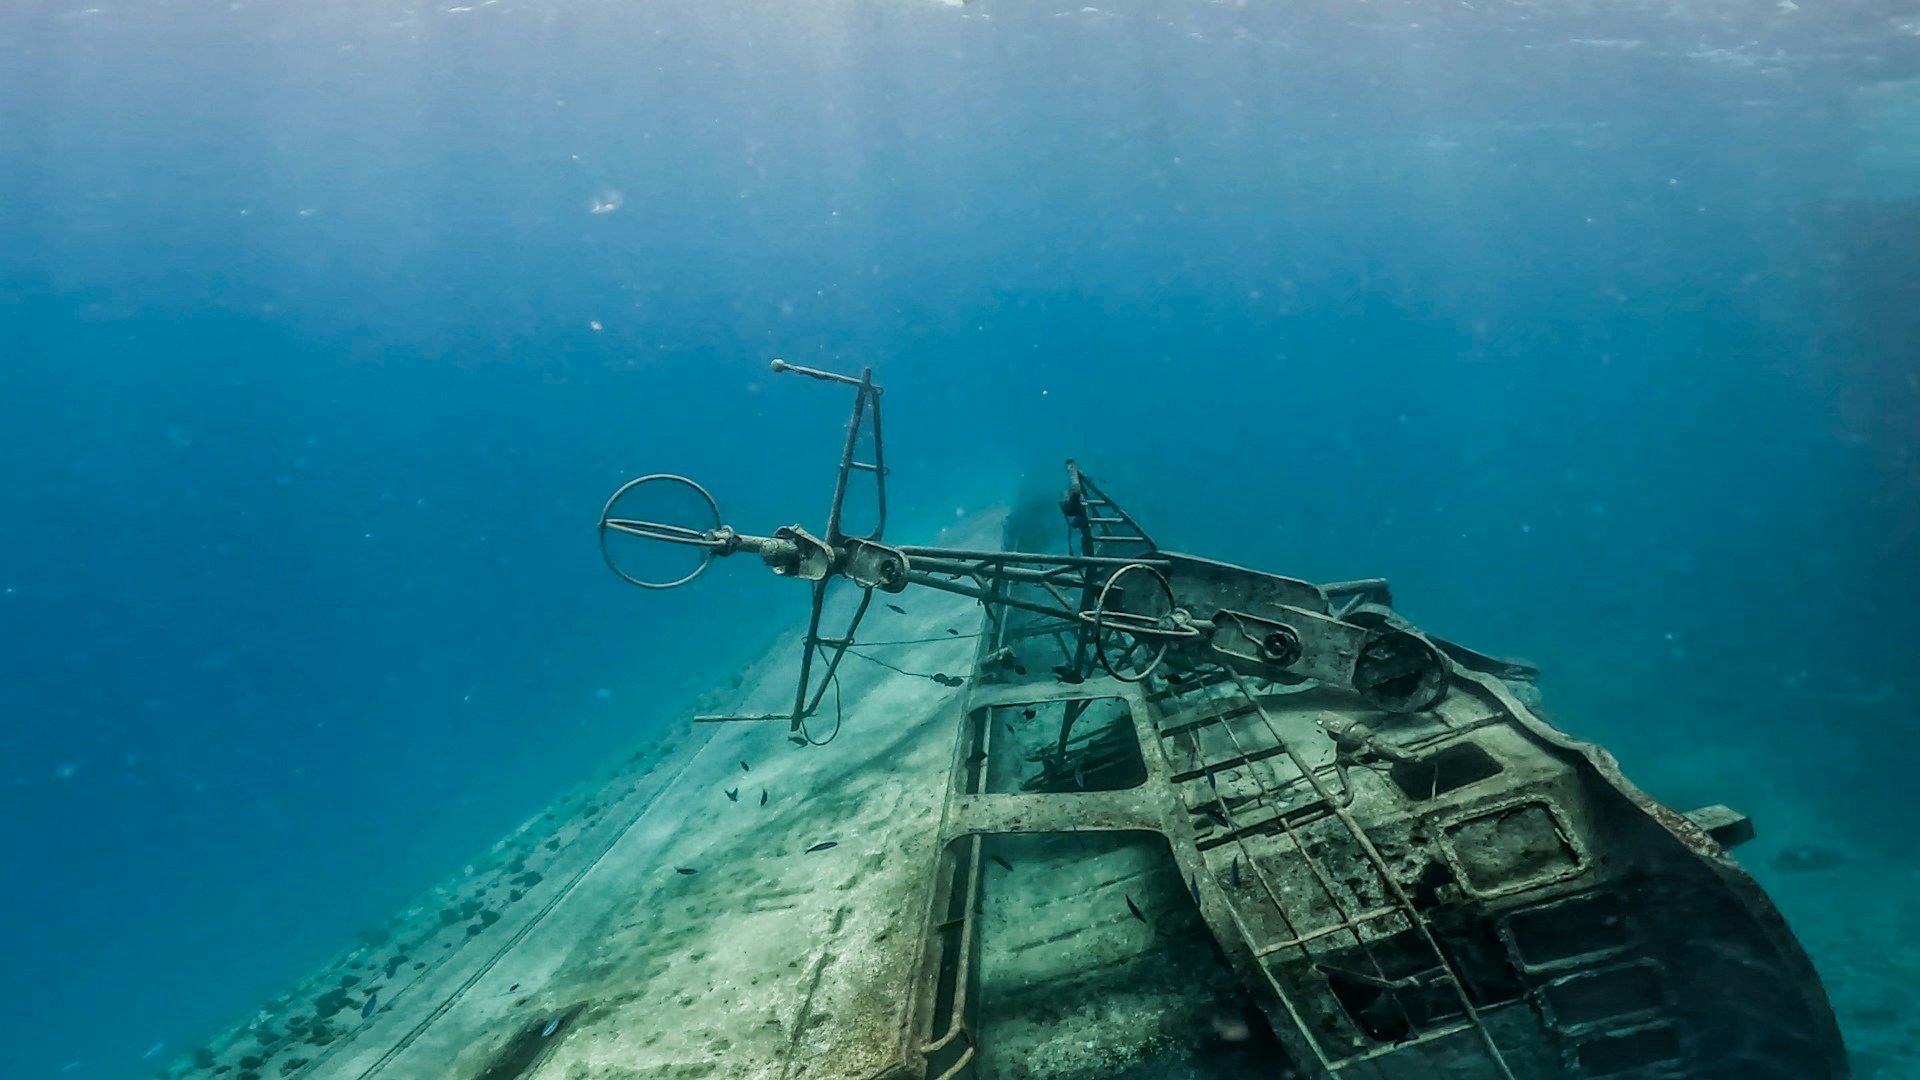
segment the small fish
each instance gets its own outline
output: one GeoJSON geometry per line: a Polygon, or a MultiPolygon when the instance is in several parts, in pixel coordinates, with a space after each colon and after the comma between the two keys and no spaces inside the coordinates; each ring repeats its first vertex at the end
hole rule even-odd
{"type": "Polygon", "coordinates": [[[1077,788],[1084,790],[1086,786],[1083,770],[1081,765],[1076,763],[1074,774],[1075,783],[1077,788]]]}
{"type": "Polygon", "coordinates": [[[1052,670],[1059,682],[1068,685],[1076,685],[1084,683],[1085,679],[1069,665],[1057,665],[1052,670]]]}
{"type": "Polygon", "coordinates": [[[693,875],[698,873],[697,868],[683,867],[676,866],[674,869],[679,875],[693,875]]]}
{"type": "Polygon", "coordinates": [[[946,632],[950,635],[957,636],[959,635],[959,631],[957,629],[949,627],[951,628],[946,628],[946,632]]]}
{"type": "Polygon", "coordinates": [[[813,853],[827,850],[837,846],[837,841],[825,841],[816,844],[806,849],[806,853],[813,853]]]}
{"type": "Polygon", "coordinates": [[[742,760],[738,762],[744,773],[745,772],[750,772],[750,767],[746,761],[742,760]]]}
{"type": "Polygon", "coordinates": [[[1015,665],[1013,669],[1016,674],[1019,675],[1024,676],[1028,674],[1027,669],[1023,666],[1015,665]]]}
{"type": "Polygon", "coordinates": [[[1133,917],[1144,923],[1148,921],[1142,911],[1130,896],[1124,896],[1127,906],[1133,917]]]}
{"type": "Polygon", "coordinates": [[[555,1015],[547,1021],[541,1032],[541,1038],[550,1037],[557,1029],[560,1023],[561,1019],[560,1015],[555,1015]]]}
{"type": "Polygon", "coordinates": [[[885,606],[896,614],[902,615],[906,615],[907,613],[904,608],[896,604],[888,603],[885,606]]]}
{"type": "Polygon", "coordinates": [[[1025,718],[1030,720],[1037,717],[1037,711],[1035,708],[1029,707],[1022,711],[1021,715],[1025,718]]]}
{"type": "Polygon", "coordinates": [[[1175,685],[1179,685],[1185,681],[1183,676],[1176,672],[1171,672],[1166,675],[1167,682],[1175,685]]]}
{"type": "Polygon", "coordinates": [[[371,1018],[377,1007],[377,992],[370,992],[360,1012],[362,1019],[371,1018]]]}
{"type": "Polygon", "coordinates": [[[1211,768],[1205,768],[1205,776],[1210,788],[1217,793],[1217,783],[1216,778],[1211,768]]]}
{"type": "Polygon", "coordinates": [[[998,855],[990,855],[990,860],[994,862],[1006,870],[1010,871],[1014,868],[1009,861],[998,855]]]}
{"type": "Polygon", "coordinates": [[[1190,876],[1190,893],[1197,907],[1200,905],[1200,895],[1197,883],[1197,873],[1190,876]]]}
{"type": "Polygon", "coordinates": [[[1237,888],[1240,881],[1240,865],[1237,856],[1235,856],[1230,867],[1229,881],[1231,886],[1237,888]]]}
{"type": "Polygon", "coordinates": [[[725,790],[725,794],[729,801],[738,803],[738,788],[725,790]]]}
{"type": "Polygon", "coordinates": [[[987,756],[986,751],[977,751],[965,758],[965,763],[969,765],[976,765],[986,760],[987,756]]]}
{"type": "Polygon", "coordinates": [[[1209,804],[1204,810],[1205,814],[1223,828],[1232,828],[1231,823],[1222,810],[1216,804],[1209,804]]]}
{"type": "Polygon", "coordinates": [[[798,735],[790,735],[787,740],[797,746],[807,746],[807,740],[803,737],[798,735]]]}
{"type": "Polygon", "coordinates": [[[759,805],[763,806],[767,805],[769,796],[767,791],[763,790],[759,799],[759,805]]]}
{"type": "Polygon", "coordinates": [[[146,1053],[142,1055],[142,1060],[149,1060],[155,1057],[164,1048],[165,1044],[164,1040],[154,1044],[146,1053]]]}

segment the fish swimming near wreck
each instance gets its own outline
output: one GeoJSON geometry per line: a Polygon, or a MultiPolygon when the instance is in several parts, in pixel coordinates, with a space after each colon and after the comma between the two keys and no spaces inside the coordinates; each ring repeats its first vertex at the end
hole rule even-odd
{"type": "Polygon", "coordinates": [[[838,846],[836,841],[826,841],[817,843],[806,849],[806,853],[813,853],[827,850],[838,846]]]}
{"type": "Polygon", "coordinates": [[[769,796],[767,790],[762,790],[759,800],[759,806],[765,806],[768,802],[769,796]]]}
{"type": "Polygon", "coordinates": [[[369,992],[367,999],[360,1010],[360,1014],[363,1019],[370,1018],[376,1010],[378,998],[377,992],[369,992]]]}
{"type": "Polygon", "coordinates": [[[734,802],[738,802],[738,788],[725,790],[725,794],[729,801],[734,802]]]}

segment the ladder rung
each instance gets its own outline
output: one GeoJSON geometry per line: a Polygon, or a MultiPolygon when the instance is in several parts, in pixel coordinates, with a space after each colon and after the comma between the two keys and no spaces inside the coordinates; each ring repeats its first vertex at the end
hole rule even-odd
{"type": "Polygon", "coordinates": [[[1251,703],[1242,703],[1223,710],[1211,712],[1204,716],[1181,723],[1160,728],[1158,733],[1164,738],[1182,734],[1218,723],[1248,715],[1256,711],[1256,706],[1251,703]]]}
{"type": "MultiPolygon", "coordinates": [[[[1258,797],[1243,801],[1238,811],[1229,819],[1230,825],[1224,826],[1200,808],[1189,811],[1202,820],[1196,828],[1206,830],[1196,837],[1196,844],[1203,851],[1234,843],[1246,836],[1298,829],[1333,813],[1326,801],[1318,798],[1292,806],[1278,807],[1275,803],[1273,790],[1266,790],[1258,797]]],[[[1313,858],[1299,852],[1300,857],[1313,858]]]]}
{"type": "Polygon", "coordinates": [[[1229,770],[1242,767],[1277,756],[1283,755],[1286,751],[1284,747],[1276,745],[1220,761],[1205,761],[1194,767],[1175,771],[1171,778],[1174,783],[1182,783],[1202,779],[1209,772],[1216,774],[1229,770]]]}
{"type": "Polygon", "coordinates": [[[1311,932],[1256,948],[1254,952],[1255,957],[1263,959],[1278,952],[1298,947],[1312,941],[1335,934],[1353,930],[1366,923],[1393,916],[1405,916],[1399,908],[1388,907],[1375,909],[1357,914],[1345,921],[1311,932]]]}
{"type": "MultiPolygon", "coordinates": [[[[1350,1067],[1369,1063],[1379,1058],[1398,1053],[1404,1053],[1408,1046],[1436,1044],[1460,1034],[1478,1029],[1485,1031],[1485,1027],[1477,1021],[1467,1020],[1416,1033],[1404,1040],[1390,1045],[1377,1045],[1348,1057],[1329,1061],[1329,1068],[1335,1073],[1342,1073],[1350,1067]]],[[[1377,1075],[1376,1070],[1369,1069],[1368,1074],[1377,1075]]],[[[1510,1071],[1504,1075],[1513,1075],[1510,1071]]]]}

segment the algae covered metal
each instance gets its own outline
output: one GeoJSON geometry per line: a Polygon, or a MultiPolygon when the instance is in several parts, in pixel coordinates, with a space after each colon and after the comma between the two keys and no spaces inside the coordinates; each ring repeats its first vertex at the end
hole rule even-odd
{"type": "MultiPolygon", "coordinates": [[[[939,828],[942,848],[922,965],[920,1040],[902,1057],[900,1075],[962,1075],[990,1052],[971,1009],[979,956],[994,932],[981,923],[990,837],[1114,832],[1160,837],[1204,925],[1272,1029],[1275,1069],[1313,1078],[1824,1078],[1848,1074],[1836,1026],[1812,966],[1767,898],[1726,851],[1752,833],[1744,817],[1723,806],[1678,814],[1633,788],[1603,749],[1570,739],[1541,719],[1529,666],[1495,659],[1423,632],[1397,615],[1381,579],[1321,585],[1160,549],[1130,515],[1069,461],[1061,506],[1072,551],[1032,551],[1017,532],[1004,552],[893,545],[839,528],[850,477],[872,472],[884,497],[878,390],[870,380],[775,365],[856,388],[856,402],[824,537],[790,526],[767,538],[743,535],[718,522],[699,532],[621,517],[619,492],[603,513],[603,533],[693,545],[709,556],[754,552],[779,574],[813,580],[815,598],[793,710],[772,717],[801,732],[816,715],[872,596],[920,585],[979,600],[987,619],[939,828]],[[844,631],[822,632],[823,583],[841,575],[866,592],[844,631]],[[1104,701],[1114,737],[1075,739],[1075,726],[1104,701]],[[995,789],[995,770],[1025,780],[1020,791],[995,789]],[[1126,775],[1125,786],[1088,785],[1089,775],[1126,775]],[[868,424],[873,460],[854,457],[868,424]],[[1050,733],[1024,738],[1014,716],[1050,733]]],[[[1129,894],[1129,914],[1149,921],[1129,894]]]]}
{"type": "Polygon", "coordinates": [[[855,398],[824,527],[739,532],[692,479],[656,473],[619,488],[600,516],[602,554],[620,577],[650,589],[689,584],[716,559],[749,554],[811,594],[804,627],[666,736],[567,796],[304,982],[165,1071],[173,1080],[697,1080],[1071,1080],[1197,1077],[1394,1080],[1843,1080],[1849,1073],[1830,1007],[1808,959],[1767,898],[1729,853],[1752,829],[1733,809],[1669,810],[1630,785],[1603,749],[1570,739],[1543,720],[1530,666],[1486,656],[1407,623],[1382,579],[1316,584],[1168,550],[1072,462],[1058,503],[966,518],[925,546],[887,539],[880,387],[872,380],[775,363],[777,370],[834,385],[855,398]],[[848,531],[856,499],[871,527],[848,531]]]}

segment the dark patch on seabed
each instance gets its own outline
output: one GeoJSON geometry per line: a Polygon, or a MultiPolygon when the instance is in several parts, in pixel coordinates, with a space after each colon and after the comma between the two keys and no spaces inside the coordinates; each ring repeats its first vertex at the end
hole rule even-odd
{"type": "Polygon", "coordinates": [[[1140,1059],[1114,1069],[1074,1077],[1070,1080],[1299,1080],[1300,1072],[1287,1063],[1286,1053],[1274,1036],[1265,1018],[1248,1003],[1236,1014],[1220,1013],[1210,1025],[1185,1039],[1160,1039],[1140,1059]]]}
{"type": "Polygon", "coordinates": [[[522,1027],[494,1056],[474,1080],[517,1080],[528,1075],[558,1046],[571,1023],[585,1008],[585,1004],[578,1004],[564,1012],[539,1018],[522,1027]]]}

